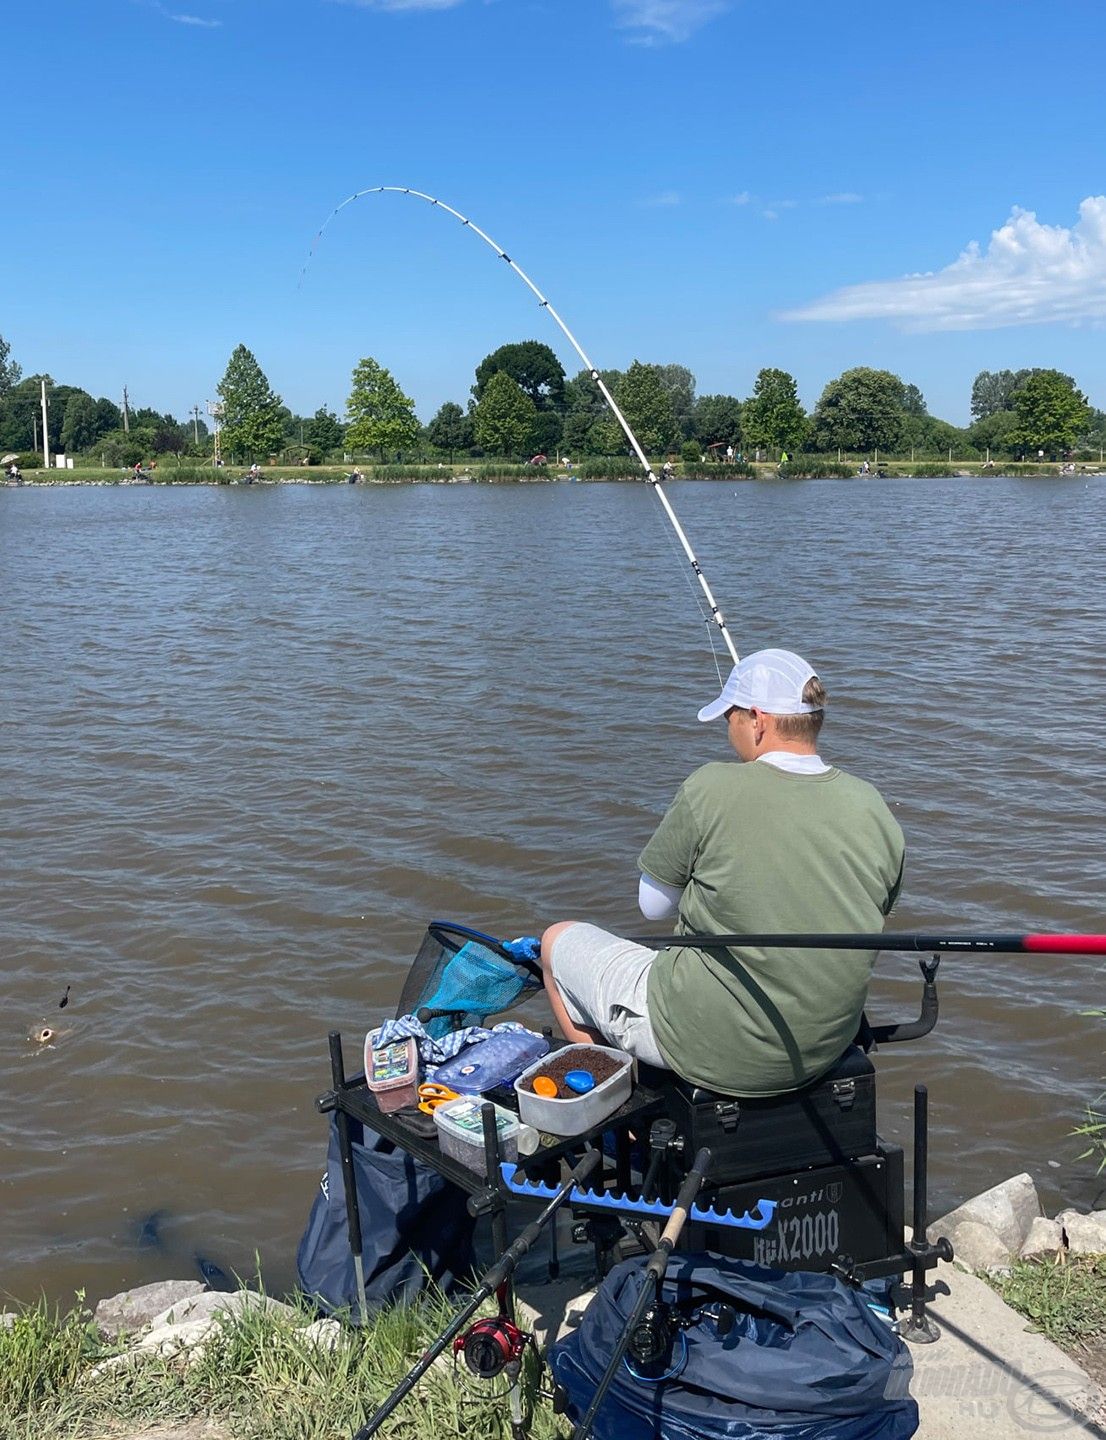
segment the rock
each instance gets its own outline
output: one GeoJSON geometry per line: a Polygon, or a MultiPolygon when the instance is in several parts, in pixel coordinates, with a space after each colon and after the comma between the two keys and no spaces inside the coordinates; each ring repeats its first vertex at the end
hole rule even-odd
{"type": "Polygon", "coordinates": [[[974,1271],[990,1271],[1007,1269],[1012,1255],[999,1236],[988,1226],[969,1219],[964,1219],[953,1225],[941,1222],[940,1233],[946,1235],[953,1245],[956,1260],[974,1271]]]}
{"type": "Polygon", "coordinates": [[[1085,1215],[1069,1208],[1057,1215],[1057,1222],[1063,1229],[1070,1253],[1077,1255],[1093,1255],[1106,1254],[1106,1211],[1093,1211],[1085,1215]]]}
{"type": "Polygon", "coordinates": [[[333,1352],[342,1342],[342,1327],[338,1321],[329,1318],[316,1321],[307,1326],[302,1332],[305,1340],[321,1349],[333,1352]]]}
{"type": "Polygon", "coordinates": [[[1063,1231],[1059,1222],[1042,1216],[1036,1216],[1033,1220],[1028,1234],[1019,1251],[1021,1258],[1030,1258],[1046,1255],[1056,1255],[1063,1247],[1063,1231]]]}
{"type": "Polygon", "coordinates": [[[180,1323],[157,1326],[139,1341],[134,1351],[139,1354],[158,1354],[164,1356],[174,1356],[186,1351],[196,1351],[218,1325],[217,1320],[212,1316],[180,1323]]]}
{"type": "Polygon", "coordinates": [[[139,1330],[172,1307],[204,1293],[206,1288],[199,1281],[180,1280],[157,1282],[126,1291],[100,1301],[95,1310],[93,1320],[103,1333],[112,1337],[139,1330]]]}
{"type": "Polygon", "coordinates": [[[1022,1173],[969,1200],[929,1227],[927,1234],[932,1241],[942,1234],[946,1234],[958,1251],[958,1246],[953,1233],[964,1221],[988,1227],[1005,1247],[1008,1256],[1019,1252],[1029,1233],[1033,1219],[1040,1215],[1041,1208],[1033,1180],[1027,1173],[1022,1173]]]}
{"type": "Polygon", "coordinates": [[[246,1291],[238,1291],[230,1293],[204,1291],[174,1304],[160,1314],[153,1317],[150,1322],[152,1328],[210,1318],[219,1313],[238,1317],[248,1308],[263,1308],[266,1312],[294,1320],[298,1314],[294,1309],[268,1296],[246,1291]]]}
{"type": "Polygon", "coordinates": [[[0,1329],[5,1329],[12,1328],[16,1321],[17,1317],[14,1312],[0,1312],[0,1329]]]}

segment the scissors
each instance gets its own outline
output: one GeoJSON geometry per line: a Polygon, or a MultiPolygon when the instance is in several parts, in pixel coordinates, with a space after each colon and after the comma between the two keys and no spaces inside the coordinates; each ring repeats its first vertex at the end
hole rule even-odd
{"type": "Polygon", "coordinates": [[[418,1108],[421,1112],[432,1115],[438,1107],[450,1101],[461,1098],[459,1093],[441,1084],[433,1082],[424,1082],[418,1086],[419,1103],[418,1108]]]}

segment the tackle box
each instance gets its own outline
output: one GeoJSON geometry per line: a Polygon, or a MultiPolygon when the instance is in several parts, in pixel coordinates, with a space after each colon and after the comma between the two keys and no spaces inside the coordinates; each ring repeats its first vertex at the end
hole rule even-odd
{"type": "MultiPolygon", "coordinates": [[[[459,1162],[468,1168],[482,1173],[485,1169],[485,1156],[482,1111],[485,1102],[478,1097],[463,1096],[434,1108],[433,1117],[442,1154],[459,1162]]],[[[500,1160],[514,1164],[518,1158],[519,1120],[515,1115],[499,1106],[494,1106],[500,1160]]]]}
{"type": "Polygon", "coordinates": [[[564,1137],[580,1134],[594,1127],[616,1111],[630,1098],[633,1082],[633,1058],[619,1049],[588,1043],[565,1046],[556,1052],[558,1061],[566,1061],[577,1054],[581,1057],[580,1068],[586,1068],[586,1053],[597,1051],[619,1062],[618,1069],[588,1092],[568,1098],[544,1097],[536,1094],[526,1086],[525,1081],[541,1072],[546,1060],[539,1060],[523,1071],[514,1084],[521,1120],[539,1131],[564,1137]]]}
{"type": "Polygon", "coordinates": [[[834,1163],[872,1153],[876,1146],[876,1108],[874,1068],[868,1056],[857,1046],[850,1046],[825,1075],[799,1090],[772,1097],[734,1098],[708,1091],[667,1072],[641,1070],[643,1083],[662,1083],[668,1094],[667,1113],[675,1122],[689,1156],[705,1145],[712,1151],[708,1179],[723,1183],[834,1163]]]}

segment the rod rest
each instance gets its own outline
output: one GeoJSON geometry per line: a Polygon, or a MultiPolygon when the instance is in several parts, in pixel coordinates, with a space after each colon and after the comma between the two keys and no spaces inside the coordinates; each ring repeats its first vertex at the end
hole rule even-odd
{"type": "Polygon", "coordinates": [[[918,1018],[914,1021],[878,1026],[868,1025],[864,1039],[875,1045],[898,1043],[920,1038],[928,1034],[938,1022],[939,1005],[936,981],[941,955],[935,954],[929,958],[920,960],[919,966],[923,979],[922,1003],[918,1018]]]}

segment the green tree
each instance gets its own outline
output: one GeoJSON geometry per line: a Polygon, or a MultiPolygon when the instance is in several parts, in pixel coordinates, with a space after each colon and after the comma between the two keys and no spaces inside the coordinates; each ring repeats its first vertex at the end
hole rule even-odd
{"type": "Polygon", "coordinates": [[[1072,448],[1087,427],[1091,413],[1086,397],[1077,389],[1072,378],[1056,370],[1041,369],[1033,372],[1014,393],[1014,408],[1017,419],[1015,440],[1031,452],[1042,450],[1053,457],[1072,448]]]}
{"type": "Polygon", "coordinates": [[[694,435],[694,419],[696,380],[694,374],[685,366],[678,364],[657,366],[660,383],[668,396],[678,435],[686,439],[694,435]]]}
{"type": "Polygon", "coordinates": [[[83,391],[75,391],[66,401],[60,435],[61,449],[68,453],[79,453],[89,448],[107,427],[98,428],[99,413],[97,403],[92,396],[83,391]]]}
{"type": "Polygon", "coordinates": [[[1019,452],[1020,447],[1016,437],[1018,422],[1016,414],[1012,410],[999,409],[974,422],[968,433],[970,442],[979,453],[986,455],[989,451],[994,458],[1014,458],[1019,452]]]}
{"type": "Polygon", "coordinates": [[[19,381],[22,374],[21,367],[15,362],[10,359],[11,345],[0,334],[0,397],[7,395],[19,381]]]}
{"type": "Polygon", "coordinates": [[[217,391],[224,404],[222,448],[231,455],[251,460],[278,452],[282,446],[283,430],[281,415],[282,401],[273,390],[254,356],[244,344],[239,344],[233,352],[217,391]]]}
{"type": "Polygon", "coordinates": [[[383,461],[386,451],[401,452],[414,446],[418,441],[420,429],[412,401],[401,389],[390,372],[371,357],[364,357],[353,370],[351,391],[347,403],[346,445],[351,449],[377,449],[383,461]]]}
{"type": "Polygon", "coordinates": [[[345,432],[336,415],[325,406],[321,406],[304,428],[304,440],[311,453],[314,463],[318,463],[333,451],[342,446],[345,432]]]}
{"type": "Polygon", "coordinates": [[[979,421],[1001,411],[1012,411],[1014,407],[1013,398],[1015,393],[1033,371],[1025,369],[1014,371],[1007,369],[996,372],[980,371],[974,379],[971,395],[971,413],[974,421],[979,421]]]}
{"type": "Polygon", "coordinates": [[[740,446],[742,430],[742,402],[731,396],[723,395],[701,396],[696,403],[694,411],[694,425],[695,433],[703,447],[732,445],[736,451],[740,446]]]}
{"type": "Polygon", "coordinates": [[[804,442],[808,428],[808,420],[797,395],[796,381],[789,373],[775,368],[765,368],[759,372],[752,395],[745,403],[742,410],[743,433],[746,445],[769,450],[798,450],[804,442]]]}
{"type": "Polygon", "coordinates": [[[461,406],[453,402],[444,402],[427,427],[426,436],[431,445],[441,451],[448,453],[451,463],[456,452],[470,448],[474,440],[473,421],[471,416],[465,413],[461,406]]]}
{"type": "Polygon", "coordinates": [[[482,395],[473,412],[473,425],[476,442],[487,452],[497,456],[514,457],[529,456],[532,452],[537,411],[532,399],[511,376],[503,371],[485,381],[482,395]]]}
{"type": "Polygon", "coordinates": [[[565,405],[565,373],[560,361],[549,346],[534,340],[503,345],[485,357],[477,368],[472,394],[478,405],[488,383],[497,373],[506,373],[528,395],[537,411],[563,412],[565,405]]]}
{"type": "Polygon", "coordinates": [[[900,443],[904,422],[904,385],[900,378],[888,371],[857,366],[826,384],[815,410],[814,425],[816,443],[820,449],[831,450],[837,448],[861,451],[880,449],[890,452],[900,443]]]}
{"type": "Polygon", "coordinates": [[[615,397],[619,407],[648,457],[663,454],[676,438],[677,430],[669,395],[662,382],[659,367],[635,360],[620,380],[615,397]]]}
{"type": "Polygon", "coordinates": [[[926,417],[929,413],[923,394],[917,386],[912,384],[904,384],[903,389],[902,409],[906,415],[918,418],[926,417]]]}

